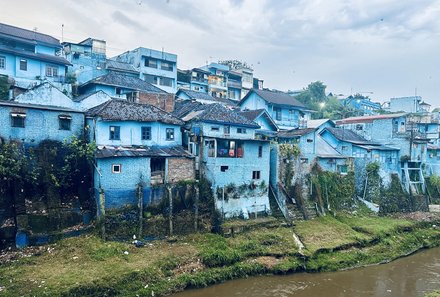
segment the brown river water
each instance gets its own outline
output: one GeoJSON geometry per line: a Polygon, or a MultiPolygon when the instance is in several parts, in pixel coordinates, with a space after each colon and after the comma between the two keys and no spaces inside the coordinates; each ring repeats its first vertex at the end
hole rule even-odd
{"type": "Polygon", "coordinates": [[[269,276],[253,277],[246,279],[233,280],[206,288],[189,290],[173,295],[173,297],[245,297],[249,296],[256,297],[267,297],[271,296],[284,297],[328,297],[333,296],[342,297],[355,296],[414,297],[423,296],[427,293],[440,288],[440,248],[421,251],[408,257],[402,258],[387,264],[372,266],[337,272],[323,273],[301,273],[284,276],[269,276]]]}

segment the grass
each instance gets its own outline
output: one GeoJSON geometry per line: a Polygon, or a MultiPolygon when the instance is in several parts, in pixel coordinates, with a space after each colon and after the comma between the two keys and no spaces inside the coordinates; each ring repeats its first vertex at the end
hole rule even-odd
{"type": "Polygon", "coordinates": [[[151,296],[153,292],[157,297],[190,287],[201,287],[231,279],[251,275],[271,273],[286,273],[298,271],[330,271],[351,267],[389,261],[423,247],[440,246],[440,230],[427,227],[417,227],[412,222],[388,218],[339,215],[335,218],[329,216],[299,223],[294,228],[282,226],[274,227],[274,223],[266,227],[248,228],[241,222],[244,231],[228,238],[214,234],[195,234],[179,237],[173,242],[164,240],[156,241],[141,248],[136,248],[131,243],[105,242],[92,235],[66,239],[47,247],[47,251],[38,256],[23,258],[15,262],[0,266],[0,286],[6,287],[1,296],[151,296]],[[304,243],[307,250],[306,257],[300,256],[293,237],[293,230],[297,233],[304,243]]]}
{"type": "Polygon", "coordinates": [[[425,297],[440,297],[440,290],[439,290],[432,292],[425,295],[425,297]]]}
{"type": "Polygon", "coordinates": [[[320,250],[326,249],[331,250],[343,246],[356,244],[360,242],[364,242],[370,239],[370,236],[354,230],[348,225],[328,215],[324,217],[320,217],[314,220],[298,222],[294,229],[306,247],[310,255],[320,250]]]}

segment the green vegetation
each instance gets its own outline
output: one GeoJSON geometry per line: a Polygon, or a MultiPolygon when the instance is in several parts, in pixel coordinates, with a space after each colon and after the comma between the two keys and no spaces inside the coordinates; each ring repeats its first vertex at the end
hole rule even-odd
{"type": "Polygon", "coordinates": [[[432,292],[424,296],[427,297],[440,297],[440,290],[438,290],[433,292],[432,292]]]}
{"type": "Polygon", "coordinates": [[[2,296],[140,296],[161,296],[192,287],[202,287],[230,279],[263,274],[281,274],[298,271],[329,271],[369,264],[386,262],[426,247],[440,246],[440,230],[432,228],[432,224],[422,224],[417,222],[386,217],[368,216],[363,213],[356,215],[345,213],[338,213],[336,217],[328,216],[305,222],[298,222],[294,229],[272,219],[265,219],[247,222],[241,221],[228,221],[223,228],[237,230],[228,237],[224,237],[217,234],[195,234],[173,238],[173,240],[161,240],[153,241],[140,248],[136,248],[131,243],[107,242],[91,235],[63,240],[55,244],[45,247],[39,255],[24,257],[14,262],[0,265],[0,285],[5,287],[2,296]],[[305,245],[305,250],[299,252],[293,237],[293,232],[297,233],[305,245]]]}

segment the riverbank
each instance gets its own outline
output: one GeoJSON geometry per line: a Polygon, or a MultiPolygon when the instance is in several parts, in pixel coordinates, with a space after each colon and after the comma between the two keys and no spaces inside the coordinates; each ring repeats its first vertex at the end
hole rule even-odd
{"type": "Polygon", "coordinates": [[[440,246],[440,217],[432,218],[428,221],[359,215],[340,214],[335,217],[327,216],[310,221],[300,222],[294,227],[285,226],[282,222],[267,219],[245,222],[226,222],[225,229],[234,228],[234,236],[225,237],[213,234],[198,234],[151,242],[139,248],[130,243],[104,242],[95,236],[89,235],[67,239],[39,250],[37,255],[19,257],[17,260],[10,259],[0,267],[0,293],[5,296],[35,295],[40,296],[153,296],[165,295],[191,287],[201,287],[231,279],[262,274],[280,274],[304,271],[314,272],[339,270],[366,265],[388,262],[421,249],[440,246]],[[300,250],[293,234],[297,235],[305,247],[300,250]]]}

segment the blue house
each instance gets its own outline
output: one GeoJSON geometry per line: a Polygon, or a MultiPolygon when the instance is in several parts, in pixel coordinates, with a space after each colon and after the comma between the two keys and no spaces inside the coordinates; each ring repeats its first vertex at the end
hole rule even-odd
{"type": "Polygon", "coordinates": [[[253,89],[240,101],[239,106],[241,110],[248,110],[265,109],[269,114],[281,130],[285,130],[301,128],[305,128],[307,125],[307,121],[310,120],[311,112],[300,102],[293,97],[283,92],[265,90],[253,89]]]}
{"type": "Polygon", "coordinates": [[[18,141],[30,146],[37,145],[42,141],[48,139],[62,142],[69,139],[73,136],[80,136],[84,128],[84,114],[80,111],[68,108],[16,102],[12,101],[6,101],[0,100],[0,139],[10,141],[18,141]]]}
{"type": "Polygon", "coordinates": [[[230,70],[227,74],[227,82],[228,94],[228,98],[232,100],[239,101],[242,97],[242,73],[236,71],[230,70]]]}
{"type": "Polygon", "coordinates": [[[427,149],[428,153],[426,166],[425,173],[429,176],[435,175],[436,176],[440,176],[440,147],[439,145],[435,145],[429,144],[427,149]]]}
{"type": "Polygon", "coordinates": [[[359,114],[370,115],[377,114],[382,108],[381,104],[377,102],[373,102],[370,98],[362,96],[358,96],[358,98],[355,94],[355,96],[350,96],[344,99],[341,99],[340,102],[345,106],[350,107],[357,111],[359,114]]]}
{"type": "Polygon", "coordinates": [[[340,154],[344,156],[353,157],[355,164],[355,171],[360,172],[365,170],[365,166],[370,163],[377,162],[380,164],[381,173],[385,183],[390,182],[390,174],[394,173],[399,174],[400,172],[400,159],[399,148],[390,147],[369,141],[350,130],[339,128],[326,128],[319,133],[325,141],[340,154]]]}
{"type": "Polygon", "coordinates": [[[270,213],[268,194],[270,158],[269,141],[255,139],[255,132],[260,126],[235,112],[230,110],[219,104],[204,105],[197,102],[186,101],[176,104],[175,114],[182,118],[187,124],[186,143],[196,158],[196,168],[199,174],[209,180],[212,184],[217,209],[227,218],[241,216],[248,218],[251,214],[260,213],[270,213]]]}
{"type": "Polygon", "coordinates": [[[58,39],[48,35],[0,23],[0,74],[15,78],[15,87],[23,89],[27,89],[33,86],[42,79],[46,79],[56,83],[62,84],[65,82],[66,66],[70,65],[69,61],[60,55],[61,49],[61,45],[58,39]]]}
{"type": "Polygon", "coordinates": [[[177,84],[179,89],[185,89],[204,93],[208,93],[208,76],[211,75],[209,71],[198,68],[194,68],[190,70],[177,70],[177,84]]]}
{"type": "Polygon", "coordinates": [[[208,79],[208,93],[214,97],[228,98],[228,93],[227,76],[230,69],[229,66],[217,63],[210,63],[209,65],[198,68],[209,72],[208,79]]]}
{"type": "Polygon", "coordinates": [[[113,60],[107,59],[106,52],[106,41],[90,38],[88,38],[78,43],[64,42],[63,45],[63,50],[67,59],[72,64],[68,68],[68,73],[75,77],[76,83],[80,85],[95,78],[106,74],[112,71],[126,75],[135,77],[139,77],[139,72],[130,64],[113,60]]]}
{"type": "Polygon", "coordinates": [[[86,122],[91,140],[97,143],[96,164],[94,175],[94,187],[96,198],[99,199],[99,193],[105,193],[105,208],[116,208],[137,203],[136,192],[138,185],[143,185],[144,202],[146,205],[155,201],[154,195],[150,195],[151,187],[187,180],[194,180],[194,165],[193,158],[182,146],[182,138],[181,127],[184,122],[156,107],[145,104],[138,104],[120,100],[111,100],[89,110],[86,114],[86,122]]]}
{"type": "Polygon", "coordinates": [[[255,110],[250,110],[240,111],[239,114],[243,116],[249,120],[254,122],[258,124],[260,128],[256,130],[256,137],[263,139],[269,139],[274,138],[279,130],[278,126],[276,124],[265,109],[259,109],[255,110]]]}
{"type": "Polygon", "coordinates": [[[114,60],[131,64],[136,70],[140,72],[140,78],[145,81],[152,84],[169,93],[175,93],[177,89],[177,55],[169,53],[141,47],[132,50],[121,54],[111,59],[114,60]]]}
{"type": "Polygon", "coordinates": [[[82,94],[91,94],[99,91],[103,91],[112,97],[126,100],[129,102],[150,104],[160,108],[168,112],[172,112],[174,108],[174,94],[170,94],[147,82],[136,77],[126,75],[121,73],[113,72],[109,72],[109,73],[91,80],[85,83],[79,87],[82,94]]]}

